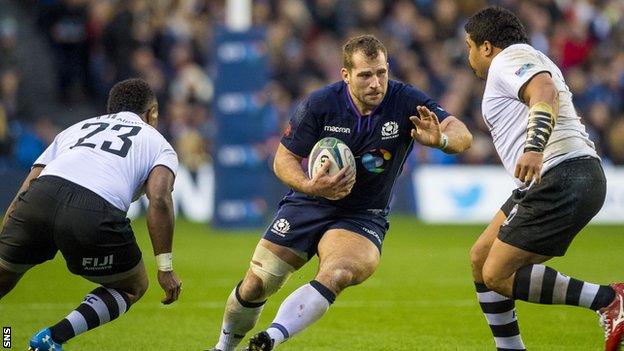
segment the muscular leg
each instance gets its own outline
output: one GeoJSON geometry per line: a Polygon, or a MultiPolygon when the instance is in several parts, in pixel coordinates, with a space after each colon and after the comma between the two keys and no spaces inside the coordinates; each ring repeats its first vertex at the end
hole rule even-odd
{"type": "Polygon", "coordinates": [[[318,252],[320,263],[319,271],[314,280],[298,289],[288,296],[281,305],[276,316],[267,332],[273,341],[273,348],[306,328],[322,317],[336,297],[341,292],[347,287],[361,283],[371,276],[378,266],[380,255],[376,246],[370,241],[361,235],[342,229],[334,229],[326,232],[319,243],[318,252]]]}
{"type": "Polygon", "coordinates": [[[597,310],[608,305],[615,298],[615,292],[610,286],[590,283],[578,280],[562,274],[551,268],[540,264],[546,261],[552,257],[535,254],[518,248],[496,239],[494,243],[483,268],[483,277],[486,285],[491,289],[506,296],[525,301],[544,304],[564,304],[585,307],[593,310],[597,310]]]}
{"type": "Polygon", "coordinates": [[[10,271],[0,266],[0,300],[13,289],[19,280],[20,280],[24,273],[18,273],[10,271]]]}
{"type": "Polygon", "coordinates": [[[524,344],[521,338],[516,313],[515,304],[514,300],[500,294],[487,288],[484,283],[482,271],[485,262],[491,249],[493,243],[497,237],[500,227],[506,218],[503,212],[499,210],[491,222],[475,243],[472,248],[470,253],[473,277],[477,293],[477,298],[493,335],[497,350],[525,350],[524,344]]]}
{"type": "Polygon", "coordinates": [[[130,271],[106,277],[84,277],[101,285],[86,295],[82,303],[59,322],[50,328],[52,339],[56,342],[61,344],[82,333],[100,326],[115,319],[128,311],[131,305],[140,299],[148,288],[148,280],[144,265],[142,261],[130,271]]]}
{"type": "Polygon", "coordinates": [[[220,336],[215,350],[228,351],[235,349],[248,331],[254,327],[259,317],[267,298],[279,290],[288,279],[292,271],[298,269],[307,262],[303,254],[295,252],[288,248],[273,243],[262,238],[257,246],[248,271],[244,278],[232,292],[227,299],[220,336]]]}

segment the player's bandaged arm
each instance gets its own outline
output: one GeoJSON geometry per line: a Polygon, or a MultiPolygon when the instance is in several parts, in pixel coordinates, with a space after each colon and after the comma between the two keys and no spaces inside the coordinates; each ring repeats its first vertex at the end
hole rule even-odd
{"type": "Polygon", "coordinates": [[[525,86],[520,95],[524,102],[528,104],[529,110],[526,141],[525,143],[524,152],[534,151],[535,152],[543,152],[547,144],[551,134],[555,126],[558,115],[558,91],[549,73],[543,72],[534,76],[525,86]]]}
{"type": "Polygon", "coordinates": [[[24,181],[21,186],[5,213],[2,224],[3,228],[6,223],[11,213],[15,208],[17,204],[20,195],[26,191],[29,187],[31,182],[39,176],[45,166],[43,165],[34,165],[24,181]]]}
{"type": "Polygon", "coordinates": [[[462,152],[470,148],[473,139],[472,135],[464,123],[454,116],[449,116],[440,123],[440,128],[443,134],[446,135],[447,140],[446,144],[440,147],[444,152],[449,154],[462,152]]]}
{"type": "Polygon", "coordinates": [[[162,271],[172,271],[172,260],[171,256],[172,248],[172,242],[174,227],[174,214],[172,196],[173,185],[175,176],[170,169],[164,166],[155,166],[147,178],[146,194],[149,200],[146,217],[147,221],[147,225],[155,256],[157,260],[158,269],[162,271]]]}

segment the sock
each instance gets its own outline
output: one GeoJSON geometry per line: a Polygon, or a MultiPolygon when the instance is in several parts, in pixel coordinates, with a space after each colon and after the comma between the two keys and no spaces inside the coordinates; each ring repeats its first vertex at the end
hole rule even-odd
{"type": "Polygon", "coordinates": [[[585,307],[595,311],[608,305],[615,298],[615,292],[609,285],[599,285],[578,280],[564,275],[549,267],[541,265],[529,265],[519,269],[515,274],[513,290],[513,297],[525,301],[543,304],[561,304],[585,307]]]}
{"type": "Polygon", "coordinates": [[[318,281],[314,280],[309,283],[297,289],[284,300],[279,309],[275,318],[267,331],[274,342],[274,347],[285,341],[320,319],[329,308],[336,298],[335,294],[318,281]]]}
{"type": "Polygon", "coordinates": [[[238,290],[240,286],[240,282],[237,287],[232,292],[228,298],[224,314],[219,340],[215,348],[224,351],[234,351],[244,337],[246,333],[253,329],[264,307],[266,301],[255,303],[244,301],[239,294],[238,290]]]}
{"type": "Polygon", "coordinates": [[[510,299],[487,288],[484,283],[475,283],[477,294],[477,298],[488,323],[493,334],[496,346],[498,351],[515,350],[526,350],[523,342],[521,338],[517,320],[514,300],[510,299]]]}
{"type": "Polygon", "coordinates": [[[123,292],[119,290],[102,287],[98,287],[88,294],[80,305],[62,320],[55,325],[50,327],[52,339],[58,343],[64,343],[73,337],[111,321],[129,310],[131,303],[127,295],[123,292]]]}

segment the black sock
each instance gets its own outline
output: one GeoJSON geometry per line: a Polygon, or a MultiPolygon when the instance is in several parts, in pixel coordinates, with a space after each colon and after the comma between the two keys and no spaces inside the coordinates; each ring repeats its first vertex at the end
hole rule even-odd
{"type": "Polygon", "coordinates": [[[597,310],[608,305],[615,298],[615,292],[609,285],[600,285],[586,282],[575,279],[562,274],[551,268],[543,265],[529,265],[519,269],[515,275],[513,291],[513,297],[520,300],[536,303],[545,304],[561,304],[585,307],[593,310],[597,310]]]}
{"type": "Polygon", "coordinates": [[[514,300],[497,293],[487,288],[485,284],[475,282],[475,285],[480,306],[485,316],[494,337],[496,345],[498,351],[509,350],[526,350],[521,337],[518,322],[516,316],[515,304],[514,300]]]}
{"type": "Polygon", "coordinates": [[[58,343],[64,343],[75,336],[113,320],[129,310],[131,304],[127,294],[121,291],[102,287],[98,287],[86,296],[81,304],[66,317],[55,325],[50,327],[52,339],[58,343]]]}

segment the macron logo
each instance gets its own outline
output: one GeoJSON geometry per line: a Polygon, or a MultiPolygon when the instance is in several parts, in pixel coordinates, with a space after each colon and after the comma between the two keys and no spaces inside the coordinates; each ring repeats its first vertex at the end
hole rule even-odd
{"type": "Polygon", "coordinates": [[[326,126],[328,125],[324,126],[324,130],[327,131],[337,133],[342,133],[349,134],[351,133],[351,129],[347,127],[331,126],[326,126]]]}

